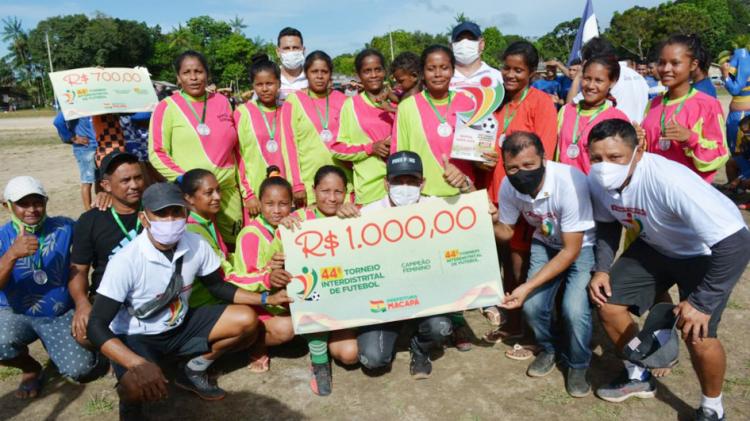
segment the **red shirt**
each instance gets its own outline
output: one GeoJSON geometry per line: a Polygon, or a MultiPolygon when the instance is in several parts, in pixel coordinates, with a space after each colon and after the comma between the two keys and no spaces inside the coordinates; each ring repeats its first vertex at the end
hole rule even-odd
{"type": "Polygon", "coordinates": [[[539,136],[542,142],[547,160],[552,160],[555,152],[557,140],[557,112],[551,97],[547,94],[534,88],[530,88],[528,93],[522,102],[509,102],[503,105],[494,115],[499,125],[498,138],[495,147],[499,156],[497,164],[492,174],[488,174],[485,183],[489,196],[493,203],[498,204],[499,189],[505,176],[502,155],[499,145],[500,136],[504,135],[509,136],[513,133],[519,131],[533,132],[539,136]],[[510,116],[515,113],[506,130],[503,131],[506,115],[510,116]]]}

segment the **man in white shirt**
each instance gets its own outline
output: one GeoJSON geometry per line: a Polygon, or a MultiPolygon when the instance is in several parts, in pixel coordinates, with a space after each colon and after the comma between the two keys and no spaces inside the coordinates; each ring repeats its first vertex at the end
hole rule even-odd
{"type": "MultiPolygon", "coordinates": [[[[626,61],[620,61],[620,77],[611,92],[617,103],[615,107],[625,113],[630,121],[639,123],[643,120],[645,111],[648,104],[649,87],[645,79],[637,72],[628,66],[626,61]]],[[[581,51],[583,62],[597,56],[616,56],[615,50],[609,41],[597,36],[586,43],[581,51]]],[[[577,104],[583,97],[580,91],[580,80],[583,75],[579,73],[568,96],[569,100],[574,95],[573,102],[577,104]]]]}
{"type": "MultiPolygon", "coordinates": [[[[721,392],[726,366],[725,352],[717,337],[718,325],[733,288],[750,260],[746,245],[750,243],[750,234],[736,206],[726,197],[684,166],[660,156],[643,152],[639,147],[635,130],[629,123],[619,120],[609,120],[595,125],[589,136],[589,148],[592,165],[589,180],[597,229],[595,273],[588,288],[591,300],[597,306],[604,329],[619,351],[638,348],[638,327],[628,312],[640,315],[650,309],[655,299],[677,283],[681,300],[674,310],[678,318],[677,327],[681,331],[702,389],[701,405],[694,418],[698,420],[724,420],[721,392]],[[623,225],[636,231],[639,238],[615,261],[623,225]]],[[[641,365],[625,360],[626,376],[596,390],[597,395],[606,401],[621,402],[633,396],[647,398],[655,396],[656,387],[650,373],[641,365]]]]}
{"type": "Polygon", "coordinates": [[[485,47],[485,42],[482,36],[482,33],[478,25],[472,22],[463,22],[455,27],[452,32],[452,47],[456,60],[456,65],[454,74],[450,82],[450,90],[456,90],[465,87],[494,87],[503,82],[500,71],[491,67],[481,60],[481,55],[485,47]]]}
{"type": "Polygon", "coordinates": [[[279,100],[282,101],[291,93],[298,90],[306,89],[308,86],[308,81],[303,70],[305,55],[305,50],[302,35],[298,29],[287,27],[280,31],[277,40],[277,46],[276,51],[281,63],[281,86],[279,94],[279,100]]]}
{"type": "Polygon", "coordinates": [[[527,375],[534,377],[547,376],[554,368],[557,355],[567,367],[565,388],[572,397],[587,397],[591,389],[586,375],[591,357],[590,345],[592,328],[590,306],[587,294],[587,287],[594,261],[594,223],[589,193],[585,175],[577,169],[570,166],[545,160],[542,142],[536,134],[525,132],[516,132],[507,138],[503,147],[503,163],[507,176],[501,186],[499,196],[499,222],[495,229],[498,240],[508,242],[512,237],[515,223],[521,215],[534,229],[527,281],[506,295],[500,308],[511,309],[522,307],[527,322],[532,329],[541,351],[527,369],[527,375]],[[554,332],[553,316],[557,292],[563,283],[565,287],[562,304],[563,338],[554,332]]]}
{"type": "Polygon", "coordinates": [[[166,355],[192,357],[178,372],[174,383],[179,387],[195,393],[204,400],[219,400],[226,393],[207,377],[207,369],[216,359],[227,351],[247,348],[256,340],[258,323],[257,316],[250,305],[281,304],[291,302],[284,291],[272,295],[251,293],[224,281],[218,257],[209,244],[196,234],[185,231],[187,212],[180,189],[172,183],[157,183],[147,188],[142,197],[143,211],[138,215],[145,230],[112,257],[102,278],[88,323],[87,334],[92,344],[111,360],[117,377],[121,419],[143,419],[141,402],[161,400],[167,398],[166,379],[157,364],[166,355]],[[211,294],[223,301],[244,305],[221,304],[189,309],[188,305],[193,283],[196,279],[204,284],[211,294]]]}

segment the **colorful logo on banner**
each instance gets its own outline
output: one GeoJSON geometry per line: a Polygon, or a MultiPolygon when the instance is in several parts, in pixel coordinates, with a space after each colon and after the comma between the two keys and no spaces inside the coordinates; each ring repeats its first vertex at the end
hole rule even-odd
{"type": "Polygon", "coordinates": [[[292,278],[298,280],[303,284],[303,289],[297,292],[298,297],[306,301],[319,301],[320,297],[318,293],[314,290],[318,282],[318,276],[315,270],[310,271],[310,269],[304,266],[302,269],[303,274],[295,276],[292,278]]]}
{"type": "Polygon", "coordinates": [[[505,92],[502,84],[499,84],[495,87],[468,87],[460,88],[460,91],[464,93],[472,99],[475,105],[473,110],[457,113],[466,126],[482,130],[496,129],[496,127],[484,127],[487,125],[497,124],[492,114],[502,103],[505,92]]]}
{"type": "Polygon", "coordinates": [[[382,300],[369,300],[370,307],[370,311],[373,313],[379,313],[386,312],[386,305],[384,301],[382,300]]]}

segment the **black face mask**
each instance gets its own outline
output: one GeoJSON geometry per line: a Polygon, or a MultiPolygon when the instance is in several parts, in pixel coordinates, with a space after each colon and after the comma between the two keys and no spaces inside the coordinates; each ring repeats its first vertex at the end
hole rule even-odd
{"type": "Polygon", "coordinates": [[[510,175],[506,175],[512,186],[519,192],[523,194],[531,195],[539,186],[544,176],[545,170],[545,166],[543,165],[538,168],[531,170],[520,170],[514,174],[510,175]]]}

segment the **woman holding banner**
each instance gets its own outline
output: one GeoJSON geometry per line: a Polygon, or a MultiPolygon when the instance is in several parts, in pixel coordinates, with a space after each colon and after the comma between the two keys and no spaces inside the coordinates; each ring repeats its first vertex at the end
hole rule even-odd
{"type": "MultiPolygon", "coordinates": [[[[425,183],[421,194],[428,196],[447,197],[475,190],[474,183],[474,167],[470,161],[450,159],[456,125],[457,113],[474,109],[474,102],[467,96],[462,93],[449,91],[450,81],[455,71],[455,58],[451,49],[441,45],[433,45],[425,49],[420,57],[425,90],[402,101],[399,105],[391,142],[391,153],[406,150],[416,152],[422,159],[425,183]]],[[[453,321],[456,327],[454,331],[454,343],[459,351],[468,351],[472,347],[466,323],[462,316],[454,314],[453,321]]]]}
{"type": "Polygon", "coordinates": [[[390,153],[390,140],[395,116],[384,107],[384,102],[389,101],[388,96],[390,92],[385,86],[385,59],[379,51],[372,49],[364,49],[355,58],[355,68],[364,88],[364,92],[346,99],[341,112],[339,136],[331,145],[333,156],[339,159],[352,162],[355,202],[359,205],[365,205],[382,199],[386,194],[384,183],[386,168],[384,160],[390,153]]]}
{"type": "Polygon", "coordinates": [[[178,81],[182,89],[158,104],[151,118],[149,137],[149,159],[158,172],[169,181],[173,181],[190,169],[201,168],[211,171],[218,179],[222,193],[221,211],[217,217],[218,228],[230,248],[234,245],[236,236],[242,226],[242,202],[237,181],[237,135],[229,101],[222,95],[207,92],[206,87],[209,76],[209,70],[205,57],[196,51],[186,51],[175,59],[175,69],[178,81]]]}
{"type": "Polygon", "coordinates": [[[329,55],[322,51],[314,51],[307,56],[304,65],[304,69],[309,85],[308,89],[294,92],[287,97],[281,111],[282,135],[287,178],[292,183],[296,207],[303,207],[314,196],[313,179],[317,170],[325,165],[334,165],[345,168],[342,162],[332,156],[330,145],[337,138],[339,131],[341,109],[347,97],[340,92],[330,89],[333,64],[329,55]]]}
{"type": "MultiPolygon", "coordinates": [[[[356,331],[348,329],[306,335],[311,359],[311,372],[310,387],[316,395],[325,396],[330,394],[332,389],[332,376],[329,357],[329,350],[331,356],[343,364],[348,365],[356,364],[358,360],[358,352],[356,331]]],[[[318,169],[313,178],[313,190],[314,196],[310,200],[315,202],[311,207],[300,209],[280,221],[281,225],[292,230],[299,229],[301,221],[335,216],[345,201],[347,190],[347,180],[345,172],[339,167],[331,165],[326,165],[318,169]]],[[[279,286],[283,287],[291,281],[291,274],[282,269],[274,269],[270,276],[273,282],[279,286]]]]}
{"type": "MultiPolygon", "coordinates": [[[[233,257],[233,271],[228,277],[228,281],[245,290],[267,295],[274,289],[283,289],[292,277],[283,268],[283,255],[279,253],[281,250],[280,241],[275,241],[275,234],[279,223],[291,213],[293,197],[291,184],[281,177],[273,176],[264,180],[256,191],[260,206],[260,212],[258,216],[247,223],[237,237],[237,247],[233,257]]],[[[288,308],[280,306],[263,306],[254,307],[263,328],[262,334],[252,350],[250,370],[257,373],[268,371],[270,367],[270,359],[266,347],[280,345],[293,339],[294,332],[288,308]]]]}

